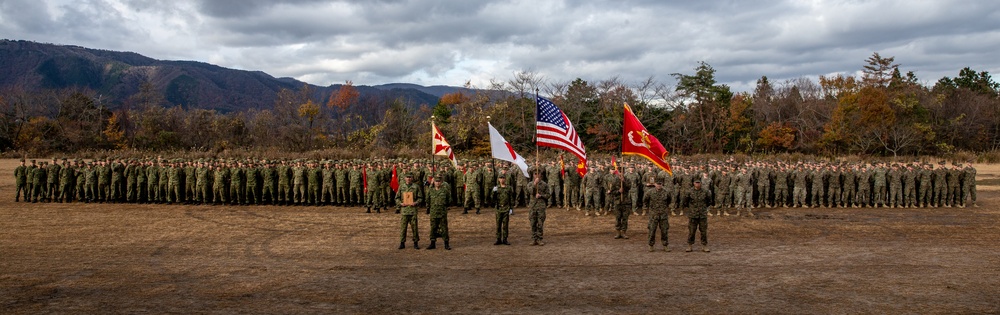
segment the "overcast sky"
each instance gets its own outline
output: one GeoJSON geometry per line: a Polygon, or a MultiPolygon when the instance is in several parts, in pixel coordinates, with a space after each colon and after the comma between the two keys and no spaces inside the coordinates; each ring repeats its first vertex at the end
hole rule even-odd
{"type": "Polygon", "coordinates": [[[692,74],[698,61],[706,61],[717,70],[717,79],[739,91],[750,90],[763,74],[773,81],[838,73],[855,74],[873,52],[895,57],[903,72],[912,71],[928,85],[945,75],[954,77],[963,66],[1000,75],[1000,1],[986,0],[893,1],[825,0],[782,1],[770,0],[742,1],[604,1],[570,0],[555,1],[397,0],[345,1],[283,0],[0,0],[0,37],[135,52],[157,59],[202,61],[232,68],[263,71],[277,77],[291,77],[322,86],[351,80],[364,85],[401,82],[428,85],[462,85],[467,81],[484,88],[491,78],[506,80],[517,70],[531,69],[549,81],[566,82],[578,77],[593,82],[616,76],[630,83],[652,77],[673,85],[672,73],[692,74]]]}

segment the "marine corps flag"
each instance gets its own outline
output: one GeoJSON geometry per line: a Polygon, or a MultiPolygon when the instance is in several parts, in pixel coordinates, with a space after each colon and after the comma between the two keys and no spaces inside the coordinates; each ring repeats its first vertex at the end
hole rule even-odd
{"type": "Polygon", "coordinates": [[[433,155],[447,156],[453,166],[457,169],[458,167],[456,158],[449,143],[446,140],[441,132],[432,121],[432,149],[433,155]]]}
{"type": "Polygon", "coordinates": [[[666,159],[669,154],[656,137],[649,133],[646,129],[636,117],[627,104],[624,104],[624,111],[622,150],[622,155],[638,155],[647,158],[657,166],[672,175],[672,170],[666,159]]]}

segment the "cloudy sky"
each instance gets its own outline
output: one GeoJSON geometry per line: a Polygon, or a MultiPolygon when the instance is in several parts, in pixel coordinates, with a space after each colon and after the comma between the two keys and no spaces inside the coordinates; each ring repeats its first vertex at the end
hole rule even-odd
{"type": "Polygon", "coordinates": [[[764,74],[774,81],[836,73],[854,74],[874,52],[895,57],[903,71],[914,71],[927,85],[944,76],[955,76],[963,66],[1000,74],[1000,1],[982,0],[894,1],[829,0],[685,1],[628,0],[614,1],[568,0],[483,1],[467,0],[373,0],[367,1],[259,0],[0,0],[0,37],[135,52],[157,59],[202,61],[233,68],[264,71],[277,77],[292,77],[321,86],[352,80],[365,85],[400,82],[428,85],[463,85],[467,80],[482,88],[492,79],[508,80],[516,70],[532,70],[552,82],[567,82],[575,78],[597,81],[616,76],[628,82],[638,82],[650,76],[672,85],[671,73],[691,74],[698,61],[706,61],[717,70],[717,79],[739,91],[752,89],[754,82],[764,74]]]}

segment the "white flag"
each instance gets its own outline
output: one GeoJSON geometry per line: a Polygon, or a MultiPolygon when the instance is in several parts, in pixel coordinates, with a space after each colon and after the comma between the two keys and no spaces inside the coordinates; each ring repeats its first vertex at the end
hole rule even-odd
{"type": "Polygon", "coordinates": [[[530,177],[528,173],[528,167],[525,159],[514,151],[512,147],[489,122],[488,124],[490,135],[490,139],[492,154],[493,158],[511,162],[518,166],[522,171],[523,175],[526,177],[530,177]]]}

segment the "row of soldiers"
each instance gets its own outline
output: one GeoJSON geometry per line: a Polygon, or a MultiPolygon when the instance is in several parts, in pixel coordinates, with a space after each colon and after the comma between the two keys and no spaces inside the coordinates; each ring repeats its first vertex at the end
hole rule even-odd
{"type": "MultiPolygon", "coordinates": [[[[15,200],[67,202],[71,201],[100,202],[362,206],[377,212],[395,206],[394,186],[398,186],[404,175],[411,175],[421,189],[434,175],[449,187],[451,205],[464,208],[465,212],[495,205],[492,189],[503,176],[515,192],[514,206],[525,206],[532,179],[511,163],[488,160],[465,161],[455,169],[444,161],[412,160],[306,160],[208,159],[189,160],[156,158],[142,159],[101,159],[88,161],[63,159],[26,165],[24,159],[15,171],[17,190],[15,200]]],[[[674,159],[672,174],[644,162],[590,161],[584,176],[571,165],[568,169],[560,160],[534,163],[528,172],[540,174],[550,195],[548,206],[586,210],[586,215],[608,215],[619,203],[628,203],[634,215],[647,213],[642,200],[644,191],[656,177],[663,178],[667,189],[673,196],[672,210],[685,208],[679,202],[697,178],[711,192],[716,213],[721,214],[727,209],[748,210],[759,207],[964,207],[969,199],[976,205],[975,168],[955,163],[951,166],[920,163],[761,162],[701,161],[692,167],[674,159]],[[630,187],[626,196],[608,196],[626,186],[630,187]]]]}
{"type": "Polygon", "coordinates": [[[629,205],[633,214],[644,214],[648,211],[642,201],[644,192],[656,178],[664,178],[664,188],[672,195],[671,212],[688,207],[680,203],[698,179],[712,196],[711,207],[715,209],[715,215],[728,214],[728,209],[750,212],[752,208],[779,207],[879,207],[904,208],[927,207],[965,207],[967,202],[976,207],[976,170],[973,166],[956,163],[949,167],[942,160],[937,167],[929,163],[875,163],[807,162],[788,163],[781,161],[767,162],[703,161],[693,166],[674,160],[672,172],[661,170],[648,163],[625,162],[622,167],[611,161],[591,161],[588,171],[582,177],[576,172],[564,170],[561,164],[550,161],[545,172],[552,196],[549,206],[586,209],[586,215],[609,215],[615,207],[623,203],[629,205]],[[626,195],[616,196],[622,191],[627,191],[626,195]]]}

